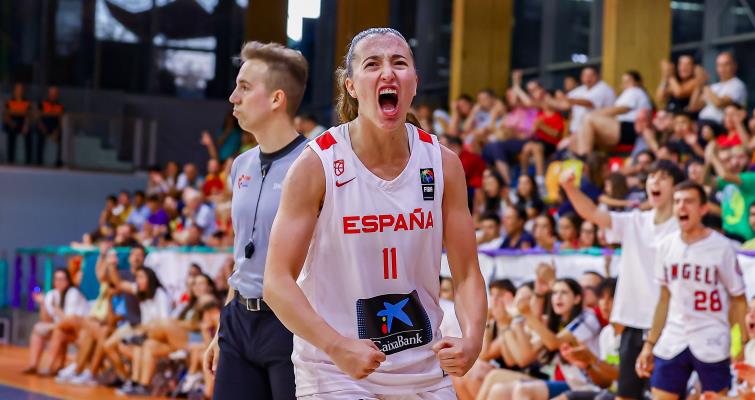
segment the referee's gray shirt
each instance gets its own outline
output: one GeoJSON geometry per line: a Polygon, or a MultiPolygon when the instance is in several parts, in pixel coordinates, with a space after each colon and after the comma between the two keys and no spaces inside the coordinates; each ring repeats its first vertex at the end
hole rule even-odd
{"type": "Polygon", "coordinates": [[[306,147],[307,139],[303,136],[299,136],[283,148],[273,153],[261,153],[258,146],[243,153],[234,160],[229,178],[233,186],[232,209],[232,221],[235,234],[233,255],[235,262],[234,272],[229,279],[229,284],[247,298],[262,298],[263,276],[271,228],[279,206],[283,181],[291,165],[306,147]],[[245,248],[251,238],[256,249],[250,259],[245,258],[245,248]],[[264,180],[261,171],[262,161],[271,163],[264,180]],[[252,238],[253,222],[255,226],[252,238]],[[260,204],[256,207],[258,197],[260,204]],[[255,222],[255,206],[257,214],[255,222]]]}

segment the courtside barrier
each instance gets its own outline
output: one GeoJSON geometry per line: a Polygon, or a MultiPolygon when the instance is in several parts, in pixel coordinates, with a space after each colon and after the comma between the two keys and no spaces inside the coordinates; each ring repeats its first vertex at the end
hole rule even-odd
{"type": "MultiPolygon", "coordinates": [[[[537,266],[541,263],[547,263],[555,266],[557,277],[578,277],[586,271],[594,271],[603,275],[616,276],[616,264],[620,256],[620,250],[593,248],[584,250],[564,250],[553,253],[540,250],[482,250],[478,254],[481,271],[487,284],[496,279],[509,278],[517,285],[534,279],[537,266]]],[[[36,307],[30,294],[37,290],[50,290],[54,267],[67,265],[66,260],[72,256],[81,256],[81,281],[80,288],[87,298],[95,299],[99,288],[95,273],[95,266],[99,253],[97,249],[80,249],[68,247],[45,247],[41,248],[21,248],[16,251],[12,280],[11,305],[17,308],[23,306],[30,311],[36,307]],[[43,264],[42,282],[38,281],[38,267],[40,259],[44,260],[43,264]]],[[[215,277],[232,255],[230,249],[221,250],[205,247],[172,247],[168,248],[149,248],[145,264],[154,269],[161,282],[173,299],[177,300],[186,291],[186,277],[191,264],[197,264],[208,276],[215,277]]],[[[739,251],[738,261],[746,282],[748,299],[755,295],[755,251],[739,251]]],[[[119,268],[128,269],[128,248],[116,248],[120,258],[119,268]]],[[[0,286],[5,279],[6,286],[11,272],[0,259],[0,286]]],[[[442,258],[441,276],[451,276],[445,253],[442,258]]]]}

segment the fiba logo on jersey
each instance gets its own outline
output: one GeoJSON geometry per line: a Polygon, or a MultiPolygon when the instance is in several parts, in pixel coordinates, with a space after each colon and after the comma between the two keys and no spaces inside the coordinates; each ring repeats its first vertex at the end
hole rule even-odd
{"type": "Polygon", "coordinates": [[[357,304],[357,322],[359,339],[371,339],[385,355],[396,353],[411,348],[420,346],[431,342],[433,337],[431,324],[415,290],[408,294],[387,294],[367,299],[358,299],[357,304]]]}
{"type": "Polygon", "coordinates": [[[344,160],[340,159],[339,160],[335,160],[333,164],[334,172],[336,176],[341,176],[344,172],[345,167],[344,160]]]}
{"type": "Polygon", "coordinates": [[[420,181],[423,199],[431,201],[434,200],[435,179],[433,169],[431,168],[420,168],[420,181]]]}

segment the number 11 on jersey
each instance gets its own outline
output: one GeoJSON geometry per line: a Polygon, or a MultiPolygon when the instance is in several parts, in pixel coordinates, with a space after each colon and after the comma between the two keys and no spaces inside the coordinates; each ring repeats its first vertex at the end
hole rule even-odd
{"type": "Polygon", "coordinates": [[[397,248],[384,248],[382,251],[383,255],[384,273],[384,279],[397,279],[397,248]]]}

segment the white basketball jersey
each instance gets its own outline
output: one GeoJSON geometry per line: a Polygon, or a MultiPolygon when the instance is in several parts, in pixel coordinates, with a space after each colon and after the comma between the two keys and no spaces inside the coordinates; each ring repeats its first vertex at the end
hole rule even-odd
{"type": "Polygon", "coordinates": [[[691,244],[684,242],[679,233],[666,236],[659,245],[656,260],[656,280],[662,285],[667,287],[671,296],[666,324],[654,349],[654,355],[664,359],[671,359],[688,348],[698,360],[708,363],[718,362],[729,358],[730,348],[730,328],[728,318],[730,297],[744,294],[745,289],[743,276],[737,261],[735,250],[730,240],[713,230],[708,237],[691,244]]]}
{"type": "Polygon", "coordinates": [[[320,158],[325,172],[326,187],[324,200],[306,260],[298,283],[314,309],[329,325],[346,337],[372,340],[388,357],[376,371],[363,380],[355,381],[336,367],[327,355],[299,337],[294,337],[294,361],[298,397],[358,388],[379,395],[411,394],[450,386],[450,381],[443,372],[431,347],[441,337],[439,328],[443,314],[439,304],[439,280],[442,246],[442,217],[443,175],[440,145],[435,137],[406,123],[411,155],[405,169],[393,180],[385,181],[368,170],[353,152],[347,125],[343,124],[325,132],[309,145],[320,158]]]}

